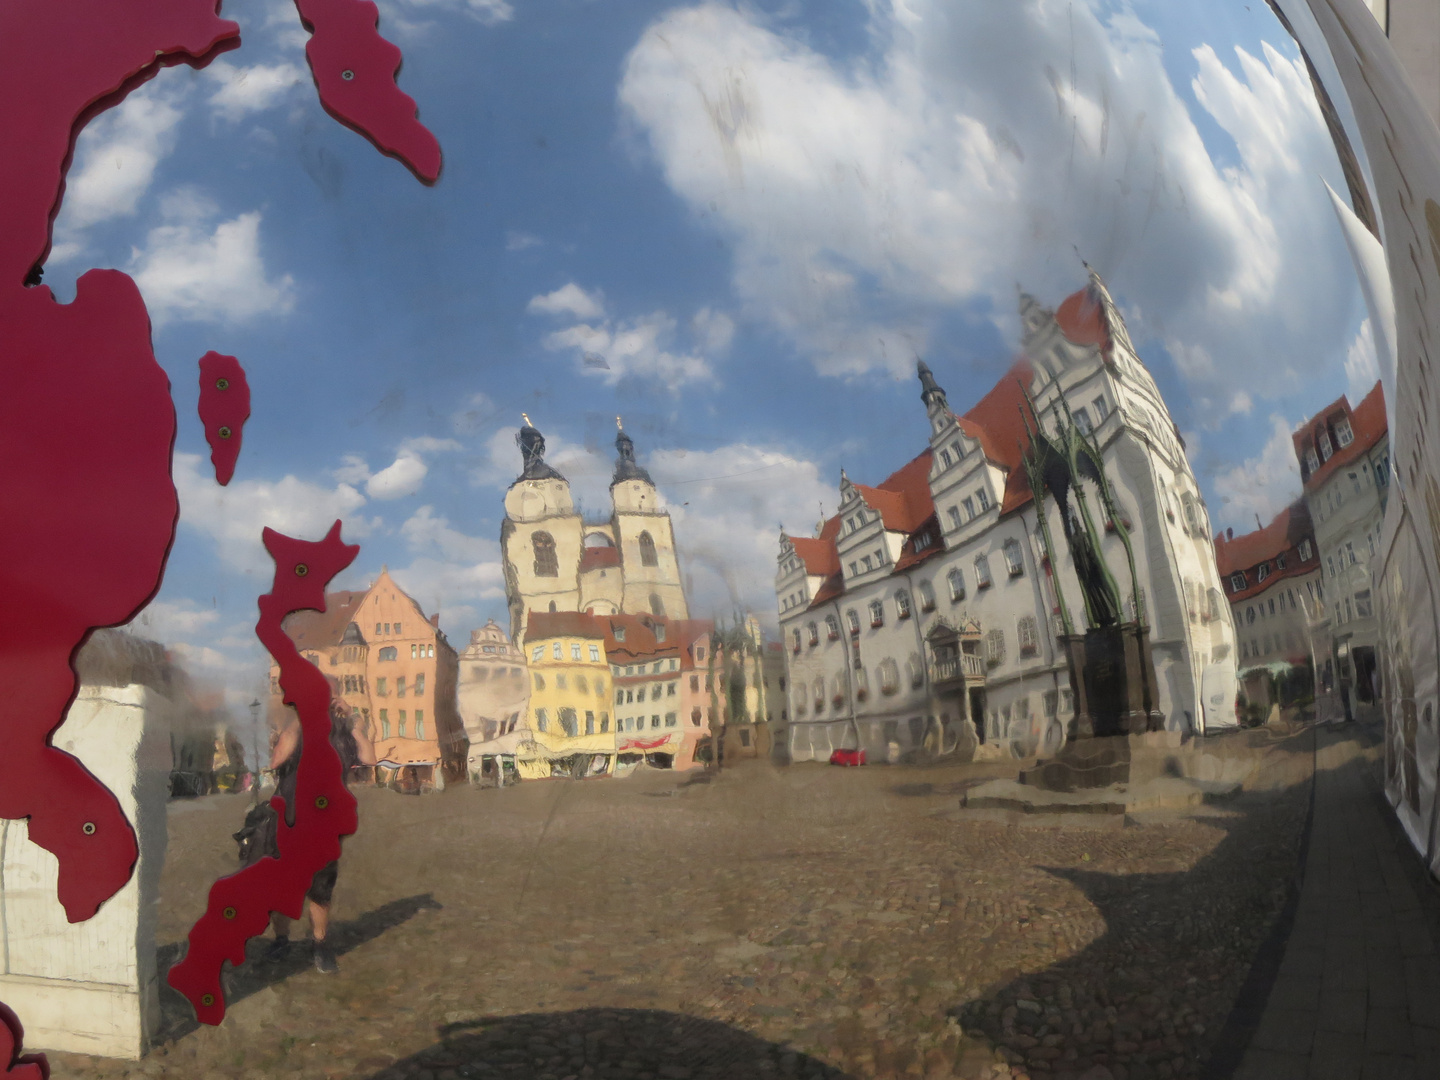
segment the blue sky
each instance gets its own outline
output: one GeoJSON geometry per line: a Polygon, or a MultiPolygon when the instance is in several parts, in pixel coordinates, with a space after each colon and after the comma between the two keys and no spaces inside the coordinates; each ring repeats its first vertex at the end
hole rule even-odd
{"type": "Polygon", "coordinates": [[[180,647],[194,667],[248,696],[262,665],[249,629],[270,573],[258,539],[263,525],[315,536],[338,515],[363,552],[345,584],[362,586],[385,563],[461,647],[488,616],[505,621],[497,545],[504,488],[519,470],[512,433],[527,410],[588,511],[604,511],[617,412],[669,502],[699,611],[726,615],[735,602],[769,612],[777,531],[807,532],[833,503],[840,468],[873,483],[924,447],[913,359],[923,354],[961,409],[991,386],[1016,349],[1016,283],[1052,306],[1084,282],[1081,256],[1104,274],[1186,437],[1216,524],[1248,528],[1299,490],[1283,434],[1315,407],[1374,378],[1360,297],[1321,179],[1345,190],[1295,49],[1264,3],[798,0],[740,5],[580,0],[386,0],[381,27],[407,54],[401,81],[442,143],[446,170],[430,190],[321,111],[303,61],[304,33],[288,4],[226,3],[245,44],[203,71],[169,69],[82,134],[45,281],[66,297],[84,268],[115,265],[136,275],[153,313],[157,354],[172,377],[180,420],[176,468],[183,517],[164,589],[138,629],[180,647]],[[255,408],[234,482],[215,487],[196,411],[198,357],[211,348],[238,355],[249,370],[255,408]]]}

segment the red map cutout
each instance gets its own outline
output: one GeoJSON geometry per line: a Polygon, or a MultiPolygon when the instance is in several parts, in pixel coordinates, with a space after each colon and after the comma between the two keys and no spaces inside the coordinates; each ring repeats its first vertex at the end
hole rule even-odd
{"type": "Polygon", "coordinates": [[[285,824],[285,801],[277,796],[270,800],[280,817],[276,834],[280,858],[266,858],[212,884],[205,912],[191,929],[186,957],[169,971],[168,982],[194,1005],[199,1022],[218,1025],[226,1014],[220,975],[225,959],[237,966],[245,961],[245,942],[265,931],[271,910],[300,919],[306,892],[315,873],[341,854],[341,838],[357,831],[357,801],[345,786],[342,763],[329,740],[331,691],[324,673],[302,657],[281,626],[286,615],[303,610],[325,611],[324,589],[333,577],[352,563],[360,547],[342,543],[338,520],[322,542],[303,542],[266,529],[263,542],[277,564],[272,592],[261,597],[257,636],[278,664],[284,701],[297,709],[302,734],[302,752],[298,764],[294,826],[285,824]]]}
{"type": "Polygon", "coordinates": [[[404,162],[423,183],[434,183],[441,170],[441,151],[435,136],[418,121],[416,101],[400,90],[395,80],[402,61],[402,51],[377,33],[379,10],[371,0],[295,0],[303,24],[313,34],[305,49],[323,107],[337,120],[366,136],[379,150],[404,162]]]}
{"type": "Polygon", "coordinates": [[[250,416],[250,391],[244,370],[237,358],[212,351],[200,359],[200,390],[198,410],[211,451],[211,459],[217,482],[224,487],[232,478],[241,447],[243,426],[250,416]]]}
{"type": "Polygon", "coordinates": [[[47,1058],[42,1054],[21,1054],[23,1039],[23,1028],[16,1014],[4,1004],[0,1004],[0,1064],[5,1065],[0,1075],[18,1080],[48,1080],[50,1072],[47,1058]]]}

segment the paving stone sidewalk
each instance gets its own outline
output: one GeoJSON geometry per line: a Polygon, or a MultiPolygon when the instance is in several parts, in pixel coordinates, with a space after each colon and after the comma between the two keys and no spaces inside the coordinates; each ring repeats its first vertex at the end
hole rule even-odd
{"type": "Polygon", "coordinates": [[[1407,845],[1380,793],[1381,748],[1373,744],[1374,732],[1351,728],[1317,733],[1314,809],[1303,881],[1293,924],[1264,1012],[1234,1080],[1415,1080],[1440,1076],[1440,959],[1435,946],[1440,922],[1440,895],[1407,845]]]}

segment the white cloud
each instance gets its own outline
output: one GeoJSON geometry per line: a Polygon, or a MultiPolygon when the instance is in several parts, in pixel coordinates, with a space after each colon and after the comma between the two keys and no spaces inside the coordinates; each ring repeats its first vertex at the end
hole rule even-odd
{"type": "Polygon", "coordinates": [[[286,62],[273,65],[254,65],[247,67],[237,67],[222,59],[214,62],[205,69],[205,75],[220,84],[207,100],[216,114],[229,121],[236,122],[253,113],[269,109],[280,103],[292,88],[308,80],[299,66],[286,62]]]}
{"type": "Polygon", "coordinates": [[[1217,516],[1240,532],[1252,531],[1257,516],[1264,525],[1301,494],[1301,483],[1292,440],[1292,425],[1277,413],[1270,416],[1271,434],[1259,456],[1247,460],[1216,477],[1214,487],[1223,504],[1217,516]]]}
{"type": "Polygon", "coordinates": [[[168,223],[149,230],[144,248],[133,248],[130,269],[141,289],[153,323],[158,327],[175,320],[229,324],[247,321],[265,314],[283,314],[294,308],[294,281],[288,274],[272,280],[266,271],[258,243],[262,212],[254,210],[214,225],[215,207],[192,192],[179,191],[166,198],[162,212],[168,223]]]}
{"type": "Polygon", "coordinates": [[[184,641],[206,631],[219,621],[221,615],[216,607],[206,608],[189,599],[171,601],[156,598],[128,624],[133,632],[164,644],[171,644],[184,641]]]}
{"type": "Polygon", "coordinates": [[[459,409],[454,412],[451,417],[452,428],[458,434],[472,434],[486,425],[496,414],[498,410],[493,401],[483,393],[476,393],[459,409]]]}
{"type": "Polygon", "coordinates": [[[530,300],[526,310],[533,314],[569,315],[578,320],[596,319],[604,316],[603,297],[599,291],[588,292],[575,283],[571,282],[547,294],[537,295],[530,300]]]}
{"type": "Polygon", "coordinates": [[[773,584],[781,525],[794,535],[810,536],[825,504],[834,505],[834,486],[822,481],[818,464],[780,450],[741,442],[710,451],[659,450],[649,454],[644,462],[665,499],[673,520],[683,569],[691,579],[689,596],[692,615],[729,616],[737,607],[752,612],[773,625],[775,601],[773,584]]]}
{"type": "Polygon", "coordinates": [[[627,378],[642,380],[651,386],[673,392],[689,382],[716,382],[710,363],[696,352],[673,350],[677,326],[676,319],[663,312],[656,312],[646,316],[617,322],[606,321],[597,325],[583,323],[546,335],[544,346],[552,351],[568,351],[574,354],[583,373],[599,377],[612,386],[627,378]]]}
{"type": "Polygon", "coordinates": [[[693,335],[701,348],[711,355],[721,355],[728,351],[735,332],[735,324],[732,318],[725,314],[706,307],[696,313],[691,319],[693,335]]]}
{"type": "Polygon", "coordinates": [[[341,482],[331,489],[287,475],[280,480],[234,480],[224,488],[215,483],[209,461],[196,454],[175,453],[173,473],[181,504],[181,524],[209,537],[215,544],[220,561],[235,571],[270,577],[274,564],[262,546],[261,531],[267,526],[287,535],[310,539],[320,539],[336,519],[344,521],[343,538],[350,543],[369,534],[379,521],[368,521],[360,511],[367,499],[354,486],[341,482]]]}
{"type": "Polygon", "coordinates": [[[1019,339],[1013,282],[1053,304],[1084,282],[1076,248],[1145,319],[1136,338],[1163,339],[1177,354],[1199,412],[1221,417],[1239,379],[1260,399],[1300,385],[1299,360],[1341,365],[1336,339],[1354,307],[1355,283],[1318,174],[1338,179],[1338,166],[1302,63],[1272,49],[1229,54],[1230,68],[1209,46],[1194,50],[1193,90],[1201,110],[1233,140],[1233,164],[1216,163],[1166,72],[1160,40],[1125,3],[1076,3],[1056,17],[1049,3],[957,4],[933,0],[873,0],[871,36],[884,54],[838,63],[744,10],[714,2],[673,9],[653,22],[625,62],[619,102],[671,187],[733,250],[732,285],[746,311],[788,335],[825,373],[908,373],[939,324],[959,307],[990,314],[1007,341],[1019,339]]]}
{"type": "Polygon", "coordinates": [[[1379,364],[1371,322],[1367,317],[1362,324],[1359,332],[1348,348],[1345,365],[1348,387],[1347,394],[1352,405],[1357,404],[1369,393],[1380,378],[1379,364]]]}
{"type": "Polygon", "coordinates": [[[55,229],[56,241],[48,261],[58,264],[83,252],[82,231],[105,220],[136,214],[140,200],[150,188],[158,164],[172,152],[176,138],[175,129],[184,115],[184,88],[157,80],[135,90],[121,105],[100,115],[82,131],[76,143],[75,162],[67,178],[65,196],[55,229]]]}
{"type": "Polygon", "coordinates": [[[509,230],[506,237],[506,250],[512,252],[526,250],[543,244],[543,240],[536,235],[517,230],[509,230]]]}
{"type": "Polygon", "coordinates": [[[431,11],[443,11],[465,13],[487,27],[512,21],[515,14],[512,4],[505,0],[388,0],[383,6],[387,13],[386,20],[408,34],[416,34],[426,32],[433,24],[428,21],[413,18],[412,13],[431,11]],[[405,9],[405,14],[401,16],[400,8],[405,9]]]}
{"type": "Polygon", "coordinates": [[[439,608],[443,625],[452,633],[469,628],[477,617],[477,603],[504,599],[504,577],[498,542],[468,535],[453,527],[446,517],[436,514],[430,505],[419,508],[402,526],[400,532],[414,558],[409,566],[391,571],[397,583],[427,609],[439,608]]]}
{"type": "Polygon", "coordinates": [[[331,473],[340,482],[358,486],[363,484],[368,497],[380,501],[393,500],[411,495],[420,490],[429,470],[424,455],[459,450],[463,447],[455,440],[424,436],[405,439],[399,447],[395,460],[388,466],[372,474],[364,458],[354,454],[345,455],[340,466],[331,473]]]}

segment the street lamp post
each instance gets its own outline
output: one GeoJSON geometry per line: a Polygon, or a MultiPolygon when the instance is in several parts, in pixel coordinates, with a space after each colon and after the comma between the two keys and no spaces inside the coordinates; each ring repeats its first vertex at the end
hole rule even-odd
{"type": "Polygon", "coordinates": [[[261,704],[258,699],[253,699],[249,706],[252,719],[252,743],[254,750],[254,755],[252,771],[252,805],[258,805],[260,797],[260,785],[262,770],[258,717],[261,704]]]}

